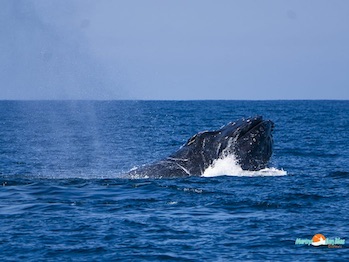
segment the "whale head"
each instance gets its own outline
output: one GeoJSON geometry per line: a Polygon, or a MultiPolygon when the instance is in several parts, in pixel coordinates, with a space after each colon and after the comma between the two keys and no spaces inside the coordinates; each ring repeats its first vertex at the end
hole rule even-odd
{"type": "Polygon", "coordinates": [[[206,168],[210,166],[215,160],[224,158],[230,155],[234,154],[237,161],[243,170],[248,170],[253,171],[260,170],[266,167],[272,154],[272,148],[273,144],[272,133],[274,125],[272,121],[264,119],[260,116],[249,118],[244,118],[237,121],[229,123],[218,130],[201,132],[193,136],[183,145],[181,149],[170,157],[175,158],[186,159],[193,172],[199,172],[202,174],[206,168]]]}

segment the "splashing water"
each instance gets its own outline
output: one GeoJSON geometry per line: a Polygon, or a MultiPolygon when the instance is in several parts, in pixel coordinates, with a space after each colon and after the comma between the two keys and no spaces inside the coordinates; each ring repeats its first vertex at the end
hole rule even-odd
{"type": "Polygon", "coordinates": [[[283,176],[287,175],[287,172],[281,169],[281,170],[274,168],[267,168],[257,171],[247,171],[242,169],[239,165],[234,155],[229,155],[221,159],[215,160],[212,165],[207,168],[204,172],[202,176],[205,177],[228,176],[246,176],[250,177],[259,176],[283,176]]]}

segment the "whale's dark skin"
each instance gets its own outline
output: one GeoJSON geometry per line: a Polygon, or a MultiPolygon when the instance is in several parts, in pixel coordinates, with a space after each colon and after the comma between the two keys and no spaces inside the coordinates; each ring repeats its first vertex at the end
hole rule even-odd
{"type": "Polygon", "coordinates": [[[164,159],[153,164],[141,167],[131,171],[127,175],[127,177],[136,178],[169,178],[195,176],[201,176],[208,167],[216,160],[234,154],[239,164],[243,170],[257,171],[266,168],[269,160],[272,154],[272,148],[273,144],[272,133],[274,125],[272,121],[268,120],[263,120],[261,116],[251,118],[241,119],[235,122],[230,123],[217,130],[200,132],[192,137],[176,152],[164,159]]]}

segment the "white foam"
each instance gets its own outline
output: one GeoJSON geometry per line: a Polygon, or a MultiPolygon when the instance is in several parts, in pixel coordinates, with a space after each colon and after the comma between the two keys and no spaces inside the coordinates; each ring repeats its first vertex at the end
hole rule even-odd
{"type": "Polygon", "coordinates": [[[229,176],[244,176],[248,177],[265,176],[283,176],[288,175],[286,171],[274,168],[267,168],[257,171],[247,171],[242,169],[237,162],[234,155],[229,155],[222,159],[215,160],[212,165],[207,168],[204,172],[202,176],[205,177],[229,176]]]}

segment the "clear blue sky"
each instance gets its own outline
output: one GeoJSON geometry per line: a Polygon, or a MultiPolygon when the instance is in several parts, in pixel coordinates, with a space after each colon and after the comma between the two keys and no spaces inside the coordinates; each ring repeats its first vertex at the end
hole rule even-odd
{"type": "Polygon", "coordinates": [[[201,0],[183,1],[124,0],[120,1],[58,0],[54,1],[38,0],[1,0],[0,5],[0,99],[254,99],[349,99],[349,0],[297,0],[287,1],[277,0],[205,1],[201,0]]]}

